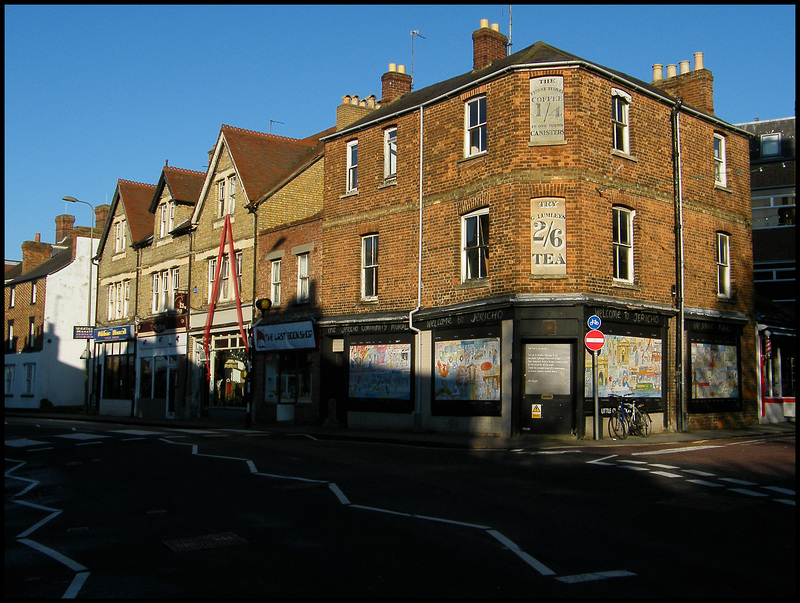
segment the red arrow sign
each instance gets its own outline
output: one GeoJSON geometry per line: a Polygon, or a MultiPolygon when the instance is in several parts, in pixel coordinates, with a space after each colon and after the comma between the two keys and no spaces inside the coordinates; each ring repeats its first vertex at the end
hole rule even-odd
{"type": "Polygon", "coordinates": [[[597,330],[592,330],[587,333],[585,337],[585,344],[588,349],[592,351],[597,351],[601,349],[604,345],[605,337],[601,331],[597,330]]]}

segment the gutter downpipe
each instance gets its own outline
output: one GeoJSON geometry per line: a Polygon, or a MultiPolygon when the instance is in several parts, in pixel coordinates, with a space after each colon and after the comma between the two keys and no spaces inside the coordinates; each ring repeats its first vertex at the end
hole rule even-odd
{"type": "MultiPolygon", "coordinates": [[[[686,402],[685,397],[685,317],[684,270],[683,208],[681,166],[680,134],[679,130],[680,124],[679,114],[684,100],[680,97],[672,110],[673,148],[673,163],[675,187],[675,218],[676,240],[676,301],[679,309],[676,337],[676,428],[681,432],[687,432],[686,402]]],[[[668,421],[665,414],[665,423],[668,421]]]]}
{"type": "Polygon", "coordinates": [[[416,345],[416,367],[415,407],[413,417],[413,431],[419,433],[422,429],[421,400],[421,370],[422,360],[421,355],[422,351],[421,330],[413,326],[413,315],[421,309],[422,256],[423,202],[423,145],[424,107],[420,105],[419,152],[419,198],[418,251],[418,271],[417,304],[416,308],[410,311],[408,317],[409,329],[415,333],[416,345]]]}

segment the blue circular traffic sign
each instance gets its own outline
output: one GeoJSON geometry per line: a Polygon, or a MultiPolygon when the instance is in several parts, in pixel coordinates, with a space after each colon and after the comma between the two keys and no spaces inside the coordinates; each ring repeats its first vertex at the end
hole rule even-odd
{"type": "Polygon", "coordinates": [[[596,315],[591,315],[587,321],[588,327],[593,330],[599,329],[601,325],[601,321],[600,317],[596,315]]]}

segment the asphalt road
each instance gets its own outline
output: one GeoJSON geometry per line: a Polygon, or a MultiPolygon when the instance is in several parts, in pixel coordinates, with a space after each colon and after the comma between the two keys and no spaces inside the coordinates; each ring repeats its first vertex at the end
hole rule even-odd
{"type": "Polygon", "coordinates": [[[555,448],[543,450],[469,450],[323,440],[300,434],[273,433],[268,430],[190,429],[6,418],[5,597],[245,598],[392,597],[524,598],[645,597],[795,597],[794,435],[650,446],[555,448]]]}

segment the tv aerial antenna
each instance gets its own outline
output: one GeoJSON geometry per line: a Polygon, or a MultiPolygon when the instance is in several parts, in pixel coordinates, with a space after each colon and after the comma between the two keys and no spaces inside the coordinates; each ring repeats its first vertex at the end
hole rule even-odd
{"type": "Polygon", "coordinates": [[[421,35],[418,30],[413,30],[410,32],[411,38],[411,53],[412,57],[411,66],[411,73],[412,81],[411,86],[413,89],[414,83],[414,36],[418,36],[423,39],[426,39],[425,36],[421,35]]]}

